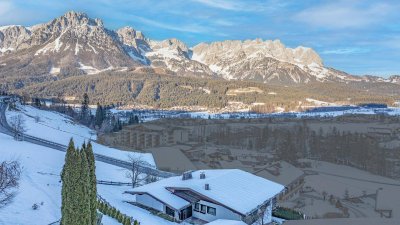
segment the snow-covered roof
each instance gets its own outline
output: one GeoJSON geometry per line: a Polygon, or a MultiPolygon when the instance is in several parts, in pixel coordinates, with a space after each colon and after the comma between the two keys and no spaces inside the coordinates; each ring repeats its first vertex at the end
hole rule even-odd
{"type": "Polygon", "coordinates": [[[242,221],[232,220],[217,219],[219,220],[216,220],[206,224],[207,225],[245,225],[247,224],[242,221]]]}
{"type": "Polygon", "coordinates": [[[285,161],[281,161],[278,163],[276,163],[271,166],[268,166],[256,172],[255,171],[255,175],[262,177],[266,179],[271,180],[278,183],[286,186],[290,184],[294,181],[300,177],[305,174],[302,170],[297,168],[289,163],[285,161]]]}
{"type": "Polygon", "coordinates": [[[376,202],[376,209],[379,210],[392,210],[393,212],[393,217],[399,219],[400,217],[400,199],[399,190],[400,188],[396,187],[391,188],[387,187],[377,191],[376,202]]]}
{"type": "Polygon", "coordinates": [[[187,180],[182,180],[181,176],[172,177],[139,187],[135,188],[131,193],[146,193],[177,209],[181,209],[190,203],[175,195],[165,188],[180,189],[189,189],[189,190],[213,200],[218,203],[234,210],[244,215],[249,213],[282,191],[284,187],[277,183],[265,179],[244,171],[236,169],[221,169],[219,170],[200,170],[192,172],[192,178],[187,180]],[[204,172],[206,179],[200,179],[200,174],[204,172]],[[205,184],[209,184],[210,190],[205,189],[205,184]]]}

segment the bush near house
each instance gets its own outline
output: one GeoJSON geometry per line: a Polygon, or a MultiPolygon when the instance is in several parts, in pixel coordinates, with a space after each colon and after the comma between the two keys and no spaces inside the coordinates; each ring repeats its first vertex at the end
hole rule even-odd
{"type": "Polygon", "coordinates": [[[281,207],[277,207],[272,213],[274,217],[276,217],[288,220],[300,220],[304,218],[304,216],[302,213],[292,209],[281,207]]]}
{"type": "Polygon", "coordinates": [[[140,223],[136,220],[134,220],[130,217],[120,212],[119,210],[112,206],[108,203],[104,201],[98,200],[98,209],[102,214],[106,215],[115,219],[120,223],[124,225],[140,225],[140,223]]]}

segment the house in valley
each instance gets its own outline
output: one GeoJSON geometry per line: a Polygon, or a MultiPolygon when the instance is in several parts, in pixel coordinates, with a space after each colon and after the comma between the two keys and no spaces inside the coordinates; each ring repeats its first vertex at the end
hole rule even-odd
{"type": "Polygon", "coordinates": [[[304,180],[305,174],[302,170],[285,161],[275,162],[271,163],[264,167],[254,172],[255,175],[268,179],[283,185],[286,188],[277,197],[278,202],[285,201],[298,195],[302,189],[304,184],[304,180]]]}
{"type": "Polygon", "coordinates": [[[168,178],[136,188],[125,193],[135,195],[136,199],[134,204],[155,210],[168,215],[178,221],[202,221],[202,223],[220,220],[230,220],[241,221],[246,224],[252,224],[257,221],[263,221],[263,223],[267,223],[271,221],[272,210],[275,198],[284,188],[284,186],[241,170],[235,169],[221,169],[219,170],[212,170],[192,171],[186,172],[181,176],[177,176],[168,178]]]}

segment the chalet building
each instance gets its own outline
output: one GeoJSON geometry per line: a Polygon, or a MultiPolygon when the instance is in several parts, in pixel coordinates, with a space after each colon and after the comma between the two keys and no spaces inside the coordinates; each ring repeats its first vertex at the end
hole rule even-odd
{"type": "Polygon", "coordinates": [[[389,157],[386,157],[385,159],[386,175],[389,177],[396,179],[400,179],[400,159],[393,158],[395,157],[393,156],[389,157]]]}
{"type": "Polygon", "coordinates": [[[304,179],[305,175],[303,171],[297,168],[289,163],[285,161],[278,161],[280,162],[275,162],[265,167],[258,170],[253,174],[275,182],[283,185],[285,188],[277,197],[278,202],[283,201],[298,196],[304,185],[304,179]]]}
{"type": "Polygon", "coordinates": [[[400,220],[400,197],[398,187],[395,187],[391,188],[379,188],[376,192],[375,211],[379,213],[382,218],[394,218],[400,220]]]}
{"type": "Polygon", "coordinates": [[[281,185],[238,169],[222,169],[220,170],[209,170],[185,172],[182,176],[178,176],[165,179],[136,188],[125,193],[135,195],[136,199],[135,204],[142,207],[156,210],[168,215],[178,221],[200,221],[202,225],[207,222],[228,220],[241,221],[246,224],[251,224],[262,219],[264,223],[271,222],[273,205],[275,201],[275,197],[285,188],[281,185]]]}
{"type": "Polygon", "coordinates": [[[141,125],[132,125],[124,127],[120,132],[112,134],[107,137],[103,135],[100,139],[100,142],[116,146],[122,146],[135,149],[145,149],[157,147],[162,147],[175,145],[179,143],[187,142],[189,138],[189,132],[187,129],[179,127],[163,127],[155,125],[148,124],[144,125],[140,124],[141,125]]]}
{"type": "Polygon", "coordinates": [[[368,127],[367,131],[367,135],[368,135],[372,137],[379,138],[382,140],[390,141],[391,140],[397,136],[395,135],[399,132],[398,128],[392,127],[368,127]]]}

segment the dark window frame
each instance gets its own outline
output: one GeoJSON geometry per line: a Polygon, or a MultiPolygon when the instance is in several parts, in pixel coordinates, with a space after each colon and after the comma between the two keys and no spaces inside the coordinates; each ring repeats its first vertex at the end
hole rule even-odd
{"type": "Polygon", "coordinates": [[[200,204],[199,203],[195,203],[193,210],[197,212],[200,212],[200,204]],[[197,207],[196,208],[196,206],[197,206],[197,207]]]}
{"type": "Polygon", "coordinates": [[[202,204],[200,206],[200,211],[202,214],[206,214],[207,210],[207,206],[202,204]],[[203,208],[204,206],[204,210],[203,212],[203,208]]]}
{"type": "Polygon", "coordinates": [[[165,206],[166,208],[165,209],[165,213],[170,216],[175,218],[175,210],[167,206],[165,206]]]}
{"type": "Polygon", "coordinates": [[[212,216],[216,216],[216,208],[214,207],[207,206],[207,214],[214,215],[212,216]],[[213,210],[213,213],[210,213],[210,209],[213,210]]]}

